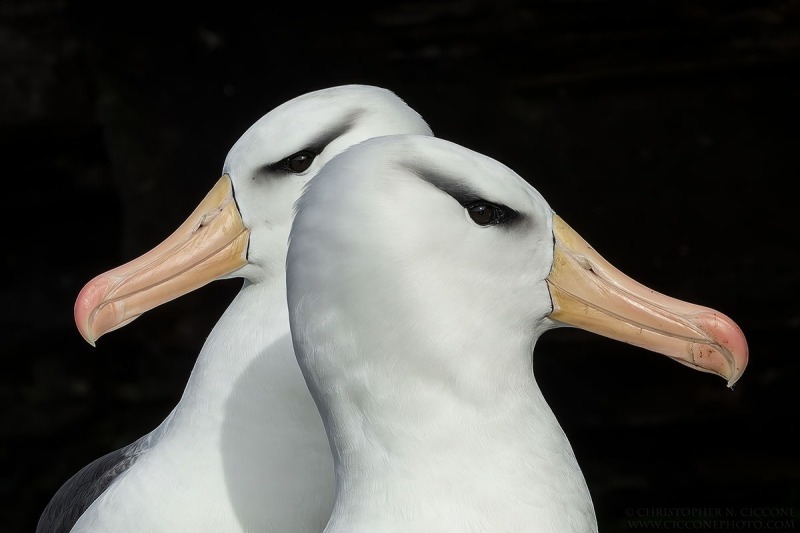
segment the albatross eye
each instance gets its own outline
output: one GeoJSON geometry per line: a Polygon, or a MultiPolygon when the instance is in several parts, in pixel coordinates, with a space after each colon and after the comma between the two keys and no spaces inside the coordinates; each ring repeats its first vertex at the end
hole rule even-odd
{"type": "Polygon", "coordinates": [[[506,217],[506,213],[504,209],[496,205],[485,202],[477,202],[466,207],[468,213],[471,219],[478,225],[483,226],[498,224],[504,221],[506,217]]]}
{"type": "Polygon", "coordinates": [[[286,166],[289,171],[296,173],[301,173],[306,171],[310,166],[317,155],[309,151],[301,151],[291,156],[285,160],[286,166]]]}

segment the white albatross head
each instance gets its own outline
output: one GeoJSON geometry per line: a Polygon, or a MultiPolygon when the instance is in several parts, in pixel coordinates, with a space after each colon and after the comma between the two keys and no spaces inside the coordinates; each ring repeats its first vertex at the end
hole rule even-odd
{"type": "Polygon", "coordinates": [[[403,345],[406,357],[452,376],[474,371],[482,379],[502,370],[506,355],[496,348],[503,345],[528,357],[537,337],[548,329],[568,324],[659,353],[696,369],[724,377],[731,386],[743,373],[748,359],[747,343],[739,327],[721,312],[664,296],[630,279],[606,261],[553,211],[543,197],[514,171],[488,157],[440,139],[413,135],[398,135],[367,140],[336,157],[306,189],[297,204],[287,260],[287,282],[291,328],[300,365],[318,388],[328,377],[326,372],[342,364],[351,371],[370,365],[388,365],[386,371],[399,370],[398,360],[383,361],[382,355],[403,345]],[[474,352],[477,345],[487,357],[479,362],[448,356],[474,352]],[[336,334],[351,340],[333,343],[336,334]],[[342,353],[345,344],[355,352],[342,353]],[[448,354],[437,361],[434,354],[448,354]]]}
{"type": "Polygon", "coordinates": [[[223,176],[184,223],[162,243],[139,258],[94,278],[80,292],[75,305],[75,320],[81,334],[92,345],[101,335],[125,325],[147,311],[220,278],[243,277],[254,283],[283,276],[288,236],[292,218],[292,208],[304,185],[334,156],[349,146],[374,136],[402,133],[433,134],[424,119],[391,91],[373,86],[345,85],[304,94],[275,108],[252,125],[231,148],[223,167],[223,176]]]}

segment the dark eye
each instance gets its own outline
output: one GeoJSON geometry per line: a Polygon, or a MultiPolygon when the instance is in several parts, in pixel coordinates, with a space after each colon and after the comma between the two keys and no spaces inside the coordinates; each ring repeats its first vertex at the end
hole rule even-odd
{"type": "Polygon", "coordinates": [[[309,151],[301,151],[291,156],[285,160],[286,167],[290,172],[297,173],[305,172],[310,166],[317,155],[309,151]]]}
{"type": "Polygon", "coordinates": [[[506,219],[507,215],[504,208],[485,202],[476,202],[466,207],[468,213],[471,219],[477,224],[481,226],[487,226],[501,223],[506,219]]]}

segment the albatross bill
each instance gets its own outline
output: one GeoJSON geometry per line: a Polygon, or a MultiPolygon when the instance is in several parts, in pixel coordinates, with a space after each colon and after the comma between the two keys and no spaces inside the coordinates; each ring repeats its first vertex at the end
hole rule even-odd
{"type": "Polygon", "coordinates": [[[183,224],[171,235],[155,248],[134,260],[98,276],[85,285],[76,300],[74,314],[77,327],[84,339],[92,345],[102,335],[127,324],[147,311],[190,292],[210,282],[235,271],[247,263],[246,254],[250,231],[245,227],[234,199],[230,176],[225,174],[217,183],[183,224]]]}
{"type": "Polygon", "coordinates": [[[554,252],[553,267],[548,279],[553,308],[549,316],[554,320],[659,353],[698,370],[716,374],[726,379],[730,388],[742,376],[748,360],[748,350],[744,336],[737,324],[718,311],[663,295],[631,279],[605,260],[576,232],[558,216],[554,214],[554,252]]]}

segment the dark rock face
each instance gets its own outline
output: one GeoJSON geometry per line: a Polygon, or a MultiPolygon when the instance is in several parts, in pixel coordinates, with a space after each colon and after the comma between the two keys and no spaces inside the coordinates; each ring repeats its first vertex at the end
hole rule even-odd
{"type": "Polygon", "coordinates": [[[205,336],[239,288],[237,281],[219,282],[154,311],[89,348],[76,332],[71,315],[75,296],[88,279],[153,247],[180,223],[218,177],[227,149],[254,120],[285,100],[314,89],[346,83],[368,83],[391,88],[426,118],[436,134],[498,158],[532,181],[559,214],[623,271],[661,292],[722,310],[740,324],[750,341],[751,365],[733,392],[721,381],[638,350],[573,330],[548,333],[537,348],[535,370],[543,390],[569,436],[593,494],[602,531],[644,531],[693,521],[695,531],[758,529],[757,520],[793,521],[800,528],[800,470],[797,404],[790,382],[800,369],[795,337],[800,330],[796,197],[791,186],[799,174],[800,5],[797,1],[673,2],[563,0],[544,2],[412,2],[324,13],[294,5],[254,8],[247,2],[172,14],[155,5],[44,0],[7,2],[0,10],[0,129],[8,184],[2,295],[3,369],[0,378],[3,475],[0,531],[32,531],[47,501],[67,478],[97,457],[131,442],[153,428],[175,406],[205,336]],[[728,528],[710,520],[729,520],[728,528]]]}

